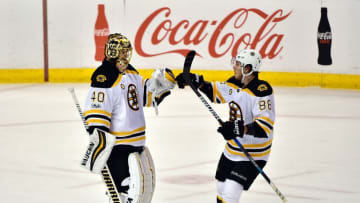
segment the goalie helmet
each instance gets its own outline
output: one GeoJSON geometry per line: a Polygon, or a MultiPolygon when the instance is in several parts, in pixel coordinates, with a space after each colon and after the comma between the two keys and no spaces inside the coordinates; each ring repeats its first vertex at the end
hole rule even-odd
{"type": "Polygon", "coordinates": [[[236,61],[240,62],[242,69],[246,67],[247,65],[251,65],[252,69],[251,73],[252,72],[259,72],[262,61],[261,56],[256,50],[252,49],[243,49],[245,50],[241,50],[232,60],[232,62],[233,66],[236,62],[236,61]]]}
{"type": "Polygon", "coordinates": [[[130,62],[131,57],[132,53],[132,46],[129,40],[123,35],[119,33],[113,33],[115,34],[110,34],[106,43],[105,48],[105,56],[106,60],[111,61],[116,61],[116,63],[118,63],[122,66],[126,67],[130,62]]]}

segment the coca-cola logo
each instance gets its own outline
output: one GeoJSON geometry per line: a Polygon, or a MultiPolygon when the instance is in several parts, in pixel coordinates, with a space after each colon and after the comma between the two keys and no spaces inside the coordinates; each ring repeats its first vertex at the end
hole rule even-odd
{"type": "Polygon", "coordinates": [[[326,32],[322,33],[318,32],[318,36],[317,36],[320,41],[320,43],[325,44],[330,44],[332,37],[332,33],[330,32],[326,32]]]}
{"type": "Polygon", "coordinates": [[[173,49],[161,52],[152,52],[149,50],[144,50],[143,43],[149,43],[155,47],[166,40],[172,46],[185,45],[199,45],[207,42],[209,56],[216,58],[221,57],[230,52],[233,57],[239,50],[245,48],[258,49],[263,58],[271,59],[279,55],[283,48],[281,42],[284,36],[282,33],[276,33],[274,29],[278,23],[282,22],[290,15],[292,11],[285,14],[281,8],[270,14],[255,8],[248,9],[242,8],[237,9],[227,15],[221,21],[213,20],[199,20],[193,23],[186,19],[175,22],[171,19],[171,9],[167,7],[163,7],[156,10],[145,19],[140,26],[137,31],[134,42],[134,48],[139,55],[145,57],[150,57],[173,53],[181,54],[185,57],[190,49],[173,49]],[[244,29],[246,23],[252,23],[248,18],[260,18],[262,24],[256,32],[251,33],[244,29]]]}
{"type": "Polygon", "coordinates": [[[109,36],[110,32],[108,28],[105,28],[101,29],[95,29],[94,34],[95,32],[95,36],[109,36]]]}

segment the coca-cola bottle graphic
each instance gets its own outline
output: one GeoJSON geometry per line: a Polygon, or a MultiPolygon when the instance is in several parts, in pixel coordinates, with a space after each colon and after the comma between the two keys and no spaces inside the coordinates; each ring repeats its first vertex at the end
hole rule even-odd
{"type": "Polygon", "coordinates": [[[95,54],[95,60],[98,61],[103,61],[104,57],[104,50],[107,39],[109,35],[109,28],[107,20],[105,15],[105,11],[104,4],[99,4],[98,7],[98,13],[97,18],[95,23],[95,27],[94,36],[96,49],[95,54]]]}
{"type": "Polygon", "coordinates": [[[328,19],[327,12],[327,8],[325,7],[321,7],[321,16],[318,28],[317,40],[319,53],[318,58],[318,64],[321,65],[331,65],[332,63],[331,53],[332,35],[330,25],[328,19]]]}

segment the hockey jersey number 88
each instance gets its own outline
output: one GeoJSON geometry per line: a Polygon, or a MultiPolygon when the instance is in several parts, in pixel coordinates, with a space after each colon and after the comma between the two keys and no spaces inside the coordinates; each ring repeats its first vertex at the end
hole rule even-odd
{"type": "MultiPolygon", "coordinates": [[[[230,120],[240,119],[242,115],[244,122],[244,126],[255,122],[263,132],[264,136],[257,136],[246,134],[241,138],[237,136],[237,138],[255,160],[268,160],[271,148],[273,137],[273,129],[275,118],[274,99],[272,87],[267,82],[256,79],[248,83],[247,87],[242,89],[233,83],[229,82],[212,82],[213,96],[213,102],[218,103],[228,103],[230,110],[230,120]]],[[[225,156],[231,160],[236,161],[248,161],[248,159],[233,140],[231,140],[226,143],[224,151],[225,156]]]]}

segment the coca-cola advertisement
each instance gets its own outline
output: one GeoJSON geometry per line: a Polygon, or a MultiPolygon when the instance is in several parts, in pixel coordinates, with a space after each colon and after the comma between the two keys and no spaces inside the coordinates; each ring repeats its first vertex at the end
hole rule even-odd
{"type": "MultiPolygon", "coordinates": [[[[151,69],[160,66],[167,66],[174,69],[181,69],[185,53],[189,50],[195,49],[198,53],[197,58],[194,62],[194,69],[230,71],[229,61],[239,49],[250,48],[257,49],[263,57],[265,65],[261,68],[265,72],[307,72],[321,73],[325,72],[351,74],[360,74],[357,39],[360,34],[360,27],[356,25],[356,19],[360,19],[360,5],[358,0],[350,0],[338,5],[335,1],[328,1],[320,6],[320,1],[308,0],[299,1],[235,0],[220,1],[190,0],[177,1],[157,0],[123,0],[89,1],[80,0],[60,2],[48,0],[48,57],[49,67],[66,68],[94,68],[104,59],[104,45],[109,33],[120,33],[124,35],[131,41],[133,48],[131,63],[142,69],[151,69]],[[66,61],[62,56],[67,53],[66,61]]],[[[43,66],[43,28],[41,15],[32,15],[26,18],[24,15],[39,13],[40,4],[28,4],[22,8],[10,9],[9,5],[4,4],[2,13],[4,21],[1,54],[3,58],[1,65],[5,68],[34,68],[43,66]],[[10,32],[19,27],[28,34],[10,32]],[[30,18],[33,23],[25,23],[30,18]]]]}
{"type": "MultiPolygon", "coordinates": [[[[258,50],[264,59],[271,60],[282,60],[285,54],[286,44],[283,42],[287,35],[283,28],[286,24],[290,23],[289,20],[293,14],[293,10],[280,8],[266,9],[259,7],[234,7],[224,10],[219,11],[217,15],[205,15],[196,12],[189,15],[183,15],[183,11],[177,7],[165,6],[157,6],[153,5],[143,8],[146,12],[137,13],[137,14],[128,11],[136,9],[136,4],[131,1],[127,1],[125,10],[129,12],[121,13],[120,23],[117,24],[110,22],[112,26],[111,30],[122,33],[130,39],[134,48],[134,56],[132,60],[137,62],[140,66],[145,67],[151,66],[154,59],[161,61],[166,65],[175,65],[170,63],[177,60],[181,61],[189,50],[195,49],[200,59],[197,65],[198,68],[216,68],[221,64],[228,63],[229,59],[236,54],[239,50],[249,48],[258,50]],[[131,23],[128,19],[132,19],[131,23]]],[[[102,36],[98,30],[109,29],[104,27],[96,28],[96,33],[102,36]]],[[[96,53],[100,53],[99,45],[97,44],[96,53]]],[[[112,15],[103,16],[105,23],[107,18],[112,15]]]]}
{"type": "Polygon", "coordinates": [[[269,13],[257,8],[239,8],[232,11],[226,16],[221,17],[215,20],[207,19],[202,19],[194,21],[187,19],[174,19],[172,16],[172,10],[168,7],[163,7],[154,11],[147,16],[138,28],[135,38],[135,50],[141,56],[146,57],[150,57],[175,53],[185,56],[188,51],[201,45],[205,45],[208,49],[199,49],[199,55],[208,55],[213,58],[218,58],[228,54],[235,56],[238,51],[245,48],[257,49],[264,58],[272,59],[280,54],[283,48],[282,40],[285,33],[279,33],[276,29],[277,25],[282,23],[291,15],[291,11],[285,11],[278,9],[269,13]],[[251,18],[255,18],[261,22],[259,28],[253,32],[246,29],[246,25],[251,22],[251,18]],[[167,50],[155,51],[151,48],[164,43],[169,43],[167,50]],[[143,44],[148,44],[149,49],[144,48],[143,44]],[[147,37],[144,33],[148,33],[147,37]]]}
{"type": "Polygon", "coordinates": [[[331,51],[332,39],[332,34],[330,24],[328,19],[327,8],[322,6],[321,11],[321,16],[320,21],[318,26],[317,41],[319,53],[318,54],[318,64],[321,65],[331,65],[332,63],[331,51]]]}
{"type": "Polygon", "coordinates": [[[109,32],[109,26],[106,17],[105,12],[105,8],[104,4],[99,4],[97,7],[97,16],[95,24],[94,34],[95,46],[95,60],[98,61],[103,61],[104,57],[104,52],[105,44],[110,33],[109,32]]]}

